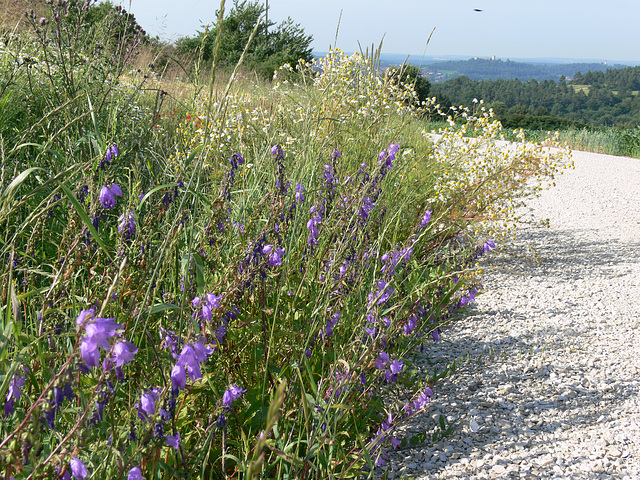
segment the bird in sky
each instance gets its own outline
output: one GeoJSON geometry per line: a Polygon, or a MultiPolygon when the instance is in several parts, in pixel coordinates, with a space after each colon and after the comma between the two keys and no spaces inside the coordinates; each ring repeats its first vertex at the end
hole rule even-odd
{"type": "Polygon", "coordinates": [[[476,12],[481,12],[484,10],[480,9],[477,9],[477,8],[473,10],[476,12]]]}

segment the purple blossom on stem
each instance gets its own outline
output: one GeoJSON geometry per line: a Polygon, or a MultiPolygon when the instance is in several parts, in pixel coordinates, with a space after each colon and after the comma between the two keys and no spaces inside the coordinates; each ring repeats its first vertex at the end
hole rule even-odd
{"type": "Polygon", "coordinates": [[[131,210],[127,213],[121,215],[118,219],[119,223],[118,227],[118,231],[123,234],[128,238],[134,236],[136,227],[135,216],[135,210],[131,210]]]}
{"type": "Polygon", "coordinates": [[[375,302],[379,305],[383,304],[388,301],[395,291],[392,287],[388,287],[388,283],[383,280],[379,280],[376,285],[377,289],[377,293],[371,293],[368,295],[369,303],[371,307],[375,302]]]}
{"type": "Polygon", "coordinates": [[[4,418],[7,418],[14,410],[14,402],[20,398],[21,394],[20,389],[25,385],[26,381],[26,377],[22,377],[20,374],[15,374],[9,383],[9,387],[7,396],[4,408],[4,418]]]}
{"type": "Polygon", "coordinates": [[[208,293],[202,300],[200,297],[196,297],[192,300],[192,304],[194,308],[202,307],[192,315],[196,319],[200,319],[205,320],[210,323],[213,318],[213,309],[220,308],[221,304],[222,295],[217,296],[212,293],[208,293]]]}
{"type": "Polygon", "coordinates": [[[138,353],[138,348],[132,343],[128,341],[119,341],[113,348],[111,358],[110,360],[114,363],[116,367],[121,367],[127,363],[131,362],[134,358],[134,354],[138,353]]]}
{"type": "Polygon", "coordinates": [[[369,215],[369,212],[374,209],[374,205],[370,198],[368,196],[364,198],[362,206],[360,207],[359,214],[361,218],[362,222],[366,221],[369,215]]]}
{"type": "Polygon", "coordinates": [[[394,359],[391,363],[389,368],[392,374],[397,374],[401,372],[403,368],[403,364],[402,360],[394,359]]]}
{"type": "Polygon", "coordinates": [[[415,328],[416,328],[418,319],[416,315],[411,315],[408,319],[406,324],[403,327],[405,335],[410,335],[415,328]]]}
{"type": "Polygon", "coordinates": [[[397,266],[403,262],[408,262],[413,252],[413,248],[408,247],[401,250],[395,249],[390,255],[386,254],[381,257],[381,261],[386,264],[380,269],[389,278],[395,275],[396,270],[397,266]]]}
{"type": "Polygon", "coordinates": [[[319,234],[318,225],[322,222],[322,218],[321,214],[317,211],[317,207],[315,205],[310,208],[311,217],[307,223],[307,227],[309,231],[308,244],[310,246],[319,245],[318,238],[319,234]]]}
{"type": "Polygon", "coordinates": [[[202,378],[200,363],[205,361],[214,351],[214,349],[204,345],[200,342],[197,342],[192,345],[185,345],[177,359],[178,360],[171,373],[172,389],[179,390],[186,388],[186,375],[188,374],[192,381],[196,379],[202,378]]]}
{"type": "Polygon", "coordinates": [[[138,417],[142,420],[147,421],[150,417],[150,416],[154,415],[156,410],[156,404],[159,400],[159,393],[157,389],[152,390],[154,391],[142,394],[139,402],[138,411],[138,417]]]}
{"type": "Polygon", "coordinates": [[[399,150],[399,145],[393,143],[389,145],[388,149],[383,151],[379,153],[378,161],[380,164],[384,164],[387,170],[391,170],[393,166],[393,160],[395,160],[397,151],[399,150]]]}
{"type": "Polygon", "coordinates": [[[418,397],[415,401],[411,402],[405,409],[410,414],[423,409],[430,400],[433,395],[433,391],[429,388],[426,388],[418,397]]]}
{"type": "Polygon", "coordinates": [[[243,389],[235,385],[231,385],[224,393],[222,403],[229,410],[232,406],[233,402],[240,398],[245,391],[246,393],[246,389],[243,389]]]}
{"type": "Polygon", "coordinates": [[[123,195],[121,188],[116,184],[114,183],[110,186],[106,186],[102,187],[99,196],[100,201],[104,209],[113,209],[116,203],[116,199],[115,197],[123,195]]]}
{"type": "Polygon", "coordinates": [[[88,187],[87,185],[83,185],[85,186],[81,187],[80,191],[76,196],[77,198],[80,203],[84,203],[85,200],[88,194],[88,187]]]}
{"type": "Polygon", "coordinates": [[[165,440],[168,445],[178,450],[180,445],[180,437],[179,433],[174,436],[170,435],[167,435],[165,440]]]}
{"type": "Polygon", "coordinates": [[[495,248],[495,244],[493,241],[489,240],[490,241],[485,242],[483,246],[483,250],[485,253],[490,251],[495,248]]]}
{"type": "Polygon", "coordinates": [[[128,473],[127,480],[144,480],[142,473],[139,467],[136,466],[131,469],[128,473]]]}
{"type": "Polygon", "coordinates": [[[422,216],[420,224],[420,228],[424,228],[430,221],[431,220],[432,212],[431,210],[427,210],[423,216],[422,216]]]}
{"type": "Polygon", "coordinates": [[[305,189],[303,185],[299,183],[296,183],[295,188],[295,199],[297,203],[301,203],[304,202],[304,196],[303,191],[304,193],[305,189]]]}
{"type": "Polygon", "coordinates": [[[378,369],[385,369],[387,364],[390,362],[390,355],[383,351],[381,351],[378,356],[375,362],[375,367],[378,369]]]}
{"type": "Polygon", "coordinates": [[[165,329],[160,325],[160,336],[162,340],[161,347],[170,348],[174,356],[177,355],[177,350],[179,346],[179,338],[175,332],[165,329]]]}
{"type": "Polygon", "coordinates": [[[78,480],[84,479],[88,476],[88,472],[83,462],[77,457],[73,457],[70,461],[70,466],[71,472],[74,478],[78,480]]]}
{"type": "Polygon", "coordinates": [[[111,161],[113,157],[117,157],[119,154],[119,152],[116,145],[115,144],[109,147],[108,147],[105,154],[105,158],[100,162],[99,168],[104,170],[105,167],[110,165],[111,161]]]}
{"type": "Polygon", "coordinates": [[[275,247],[273,251],[269,256],[269,266],[273,267],[282,265],[282,258],[285,254],[285,250],[279,247],[275,247]]]}
{"type": "Polygon", "coordinates": [[[333,327],[334,329],[337,324],[340,316],[340,312],[334,312],[336,313],[332,314],[327,323],[324,330],[324,334],[327,338],[332,336],[333,332],[333,327]]]}
{"type": "Polygon", "coordinates": [[[171,375],[172,386],[173,390],[183,390],[186,386],[186,372],[184,366],[178,363],[174,366],[172,370],[171,375]]]}
{"type": "Polygon", "coordinates": [[[116,329],[122,329],[123,326],[115,322],[113,318],[100,318],[102,317],[92,318],[95,313],[94,309],[91,309],[82,311],[76,320],[76,324],[81,327],[84,325],[85,335],[81,340],[81,354],[86,364],[91,367],[99,366],[100,356],[99,347],[105,350],[110,350],[108,339],[116,334],[116,329]]]}

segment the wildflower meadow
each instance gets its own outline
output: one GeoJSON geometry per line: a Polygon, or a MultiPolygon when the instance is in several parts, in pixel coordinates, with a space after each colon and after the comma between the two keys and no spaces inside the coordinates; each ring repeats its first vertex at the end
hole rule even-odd
{"type": "Polygon", "coordinates": [[[335,48],[316,62],[281,66],[271,83],[253,81],[239,69],[222,74],[213,65],[207,78],[166,79],[151,67],[137,64],[142,32],[131,26],[125,11],[116,11],[90,28],[81,28],[87,4],[76,0],[52,1],[48,17],[30,19],[30,32],[4,32],[0,38],[0,400],[0,477],[4,479],[72,478],[76,479],[363,478],[384,470],[388,452],[411,441],[396,432],[402,422],[428,408],[443,375],[418,369],[414,361],[444,336],[449,321],[463,321],[466,307],[483,288],[478,258],[511,239],[517,223],[516,208],[571,163],[568,151],[520,141],[505,147],[501,127],[481,102],[442,113],[432,100],[420,103],[411,85],[402,83],[397,72],[379,70],[375,50],[349,55],[335,48]],[[432,133],[433,118],[445,126],[432,133]]]}

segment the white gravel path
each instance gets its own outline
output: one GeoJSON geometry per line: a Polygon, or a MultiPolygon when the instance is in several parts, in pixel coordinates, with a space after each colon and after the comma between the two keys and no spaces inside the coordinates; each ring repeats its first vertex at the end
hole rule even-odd
{"type": "Polygon", "coordinates": [[[574,151],[575,168],[558,177],[557,186],[543,192],[540,198],[527,200],[527,222],[521,226],[517,243],[485,258],[484,292],[477,297],[472,316],[445,329],[443,342],[429,348],[429,360],[442,368],[451,360],[469,354],[469,360],[448,379],[436,385],[431,409],[407,426],[408,433],[431,432],[440,413],[456,426],[454,432],[442,441],[392,452],[389,478],[462,478],[591,479],[595,478],[640,479],[640,160],[574,151]],[[536,248],[542,261],[536,263],[528,247],[536,248]],[[542,226],[540,221],[549,218],[550,228],[542,226]]]}

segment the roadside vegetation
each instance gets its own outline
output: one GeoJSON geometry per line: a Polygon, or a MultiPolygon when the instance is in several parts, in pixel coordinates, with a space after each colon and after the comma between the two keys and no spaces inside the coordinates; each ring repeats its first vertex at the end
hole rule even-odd
{"type": "MultiPolygon", "coordinates": [[[[227,17],[221,3],[210,60],[198,55],[198,68],[166,52],[160,52],[132,16],[116,6],[92,21],[93,4],[60,0],[49,4],[42,16],[28,15],[26,32],[4,31],[0,38],[0,398],[0,476],[5,479],[68,478],[158,479],[165,478],[355,478],[385,468],[388,451],[432,437],[430,431],[411,439],[399,436],[397,427],[426,408],[449,370],[426,372],[416,367],[416,353],[428,357],[431,343],[441,340],[447,323],[461,318],[482,287],[478,259],[514,234],[517,206],[571,164],[567,149],[554,153],[519,136],[520,147],[504,151],[497,143],[504,132],[482,104],[443,114],[428,97],[420,101],[411,71],[380,71],[377,49],[350,56],[334,48],[323,59],[282,64],[269,82],[241,67],[250,58],[251,42],[222,74],[217,61],[225,21],[251,4],[236,3],[227,17]],[[424,117],[441,118],[438,141],[431,139],[424,117]]],[[[259,16],[247,42],[259,38],[259,16]]]]}

